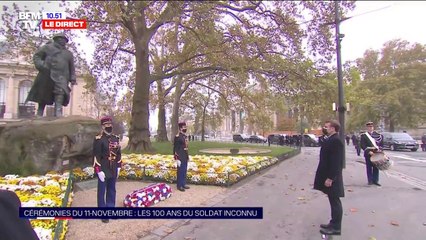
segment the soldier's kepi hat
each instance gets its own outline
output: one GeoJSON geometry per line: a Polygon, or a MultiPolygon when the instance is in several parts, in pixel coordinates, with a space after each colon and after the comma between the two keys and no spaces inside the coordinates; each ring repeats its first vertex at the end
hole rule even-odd
{"type": "Polygon", "coordinates": [[[105,117],[102,117],[100,121],[101,123],[101,125],[109,123],[112,123],[112,118],[108,116],[103,116],[105,117]]]}
{"type": "Polygon", "coordinates": [[[374,126],[374,123],[370,121],[371,122],[368,122],[364,125],[369,126],[374,126]]]}
{"type": "Polygon", "coordinates": [[[185,126],[186,128],[186,123],[184,122],[180,122],[179,124],[178,122],[178,127],[181,128],[183,128],[185,126]]]}
{"type": "Polygon", "coordinates": [[[64,38],[66,41],[67,43],[69,40],[64,33],[58,33],[56,34],[51,38],[54,40],[57,38],[64,38]]]}

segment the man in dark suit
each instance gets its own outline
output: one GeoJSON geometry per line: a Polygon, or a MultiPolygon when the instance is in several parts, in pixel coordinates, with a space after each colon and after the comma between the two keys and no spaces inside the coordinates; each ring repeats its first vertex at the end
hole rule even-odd
{"type": "Polygon", "coordinates": [[[327,129],[323,128],[322,129],[322,133],[324,134],[319,137],[319,141],[318,141],[320,146],[324,145],[323,144],[327,139],[328,138],[327,133],[327,129]]]}
{"type": "Polygon", "coordinates": [[[186,123],[182,122],[178,124],[179,129],[179,133],[175,136],[174,141],[173,154],[174,152],[174,158],[177,162],[177,189],[180,191],[185,191],[185,189],[189,189],[191,187],[186,186],[187,166],[189,160],[188,147],[188,138],[186,134],[187,130],[186,123]]]}
{"type": "Polygon", "coordinates": [[[374,131],[374,124],[375,123],[371,122],[366,123],[367,131],[361,135],[360,143],[361,147],[364,151],[364,156],[366,163],[366,168],[368,181],[368,185],[374,184],[378,186],[382,186],[379,183],[379,170],[371,161],[371,156],[378,152],[382,152],[383,142],[383,135],[379,134],[378,132],[374,131]]]}
{"type": "Polygon", "coordinates": [[[21,202],[15,192],[4,190],[0,190],[0,239],[5,240],[37,240],[39,239],[32,227],[28,219],[23,219],[19,217],[19,209],[21,206],[21,202]]]}
{"type": "Polygon", "coordinates": [[[320,158],[314,182],[314,189],[321,191],[326,194],[328,197],[331,209],[331,219],[329,223],[320,225],[321,229],[320,232],[329,235],[341,235],[341,225],[343,212],[340,197],[344,197],[344,191],[342,171],[344,152],[344,144],[337,134],[340,129],[340,125],[336,120],[325,121],[324,129],[327,131],[327,139],[322,143],[320,153],[320,158]]]}

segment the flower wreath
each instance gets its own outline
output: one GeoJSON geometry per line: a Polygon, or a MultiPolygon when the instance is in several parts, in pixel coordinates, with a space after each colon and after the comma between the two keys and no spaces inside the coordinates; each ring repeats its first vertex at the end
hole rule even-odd
{"type": "Polygon", "coordinates": [[[161,201],[163,201],[171,196],[172,190],[170,186],[164,183],[157,183],[145,187],[127,194],[123,202],[124,207],[148,207],[161,201]]]}

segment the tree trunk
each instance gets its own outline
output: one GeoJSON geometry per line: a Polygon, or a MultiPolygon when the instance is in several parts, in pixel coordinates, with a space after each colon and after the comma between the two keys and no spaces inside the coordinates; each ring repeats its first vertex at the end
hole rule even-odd
{"type": "Polygon", "coordinates": [[[174,136],[177,135],[178,131],[179,112],[181,93],[182,95],[182,77],[177,77],[179,78],[177,81],[175,89],[174,101],[173,102],[171,125],[172,126],[171,131],[171,139],[174,139],[174,136]]]}
{"type": "Polygon", "coordinates": [[[161,81],[157,81],[158,97],[159,100],[158,105],[158,118],[157,137],[157,141],[160,142],[164,142],[168,141],[166,125],[166,117],[165,100],[163,87],[161,81]]]}
{"type": "Polygon", "coordinates": [[[196,135],[200,134],[200,121],[201,115],[199,110],[199,106],[196,106],[196,112],[194,122],[194,134],[196,135]]]}
{"type": "Polygon", "coordinates": [[[394,120],[393,121],[392,117],[390,117],[389,122],[389,132],[394,132],[395,131],[394,120]]]}
{"type": "Polygon", "coordinates": [[[129,151],[139,153],[152,152],[152,148],[150,139],[149,122],[149,97],[150,81],[149,58],[149,54],[148,39],[143,39],[135,42],[136,72],[135,87],[131,115],[131,126],[129,132],[129,142],[127,147],[129,151]]]}
{"type": "Polygon", "coordinates": [[[201,141],[205,141],[205,131],[206,113],[207,105],[206,105],[204,106],[203,107],[202,119],[201,130],[201,141]]]}

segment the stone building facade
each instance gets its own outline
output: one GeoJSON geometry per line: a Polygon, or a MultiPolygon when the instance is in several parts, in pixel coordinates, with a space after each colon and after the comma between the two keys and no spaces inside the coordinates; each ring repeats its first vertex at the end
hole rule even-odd
{"type": "MultiPolygon", "coordinates": [[[[31,65],[19,58],[10,59],[3,57],[0,60],[0,121],[11,121],[19,119],[34,117],[37,109],[37,103],[29,102],[25,104],[25,100],[36,76],[38,72],[33,65],[31,65]]],[[[99,115],[94,103],[94,97],[85,91],[84,86],[85,84],[81,76],[81,72],[77,71],[77,85],[72,87],[70,103],[68,106],[63,108],[63,116],[78,115],[93,117],[97,117],[99,115]]],[[[53,116],[54,111],[53,106],[46,106],[44,116],[53,116]]]]}

